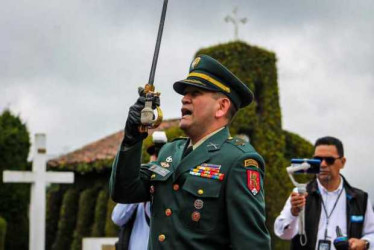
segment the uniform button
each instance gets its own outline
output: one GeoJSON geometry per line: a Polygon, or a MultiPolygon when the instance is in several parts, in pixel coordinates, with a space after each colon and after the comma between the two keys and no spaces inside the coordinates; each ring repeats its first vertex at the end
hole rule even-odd
{"type": "Polygon", "coordinates": [[[203,189],[200,189],[196,192],[200,195],[202,195],[204,193],[203,189]]]}
{"type": "Polygon", "coordinates": [[[155,189],[153,185],[151,185],[150,188],[150,192],[152,195],[155,191],[155,189]]]}
{"type": "Polygon", "coordinates": [[[160,234],[158,237],[158,240],[161,242],[165,241],[166,237],[164,234],[160,234]]]}
{"type": "Polygon", "coordinates": [[[169,208],[168,207],[165,211],[166,216],[171,216],[172,214],[172,210],[169,208]]]}
{"type": "Polygon", "coordinates": [[[173,186],[173,190],[176,191],[180,190],[178,189],[180,188],[178,184],[174,184],[173,186]]]}
{"type": "Polygon", "coordinates": [[[196,199],[194,203],[194,207],[197,209],[202,209],[204,205],[204,202],[200,199],[196,199]]]}
{"type": "Polygon", "coordinates": [[[151,180],[152,179],[156,177],[156,174],[152,174],[151,176],[151,180]]]}
{"type": "Polygon", "coordinates": [[[199,221],[201,216],[200,212],[194,211],[191,216],[191,217],[193,221],[198,222],[199,221]]]}

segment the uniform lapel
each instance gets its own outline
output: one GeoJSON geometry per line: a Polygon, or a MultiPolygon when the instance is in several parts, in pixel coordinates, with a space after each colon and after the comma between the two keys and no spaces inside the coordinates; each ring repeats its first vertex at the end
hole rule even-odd
{"type": "Polygon", "coordinates": [[[201,145],[196,149],[194,150],[180,161],[180,163],[176,167],[174,178],[176,181],[180,175],[185,172],[190,170],[190,169],[195,167],[202,163],[209,161],[210,159],[211,152],[219,150],[222,144],[225,142],[229,135],[228,127],[226,127],[209,138],[201,145]]]}

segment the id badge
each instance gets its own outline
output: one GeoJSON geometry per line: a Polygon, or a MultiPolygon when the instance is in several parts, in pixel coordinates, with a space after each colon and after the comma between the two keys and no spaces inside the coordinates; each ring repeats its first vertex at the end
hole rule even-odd
{"type": "Polygon", "coordinates": [[[318,243],[318,250],[330,250],[331,248],[331,241],[327,240],[319,240],[318,243]]]}

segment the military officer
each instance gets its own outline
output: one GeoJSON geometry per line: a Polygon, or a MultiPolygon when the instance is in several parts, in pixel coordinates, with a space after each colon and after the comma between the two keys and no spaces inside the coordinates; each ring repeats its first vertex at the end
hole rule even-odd
{"type": "MultiPolygon", "coordinates": [[[[200,55],[193,60],[187,78],[174,83],[173,87],[176,92],[183,95],[182,102],[180,126],[188,137],[165,144],[160,151],[158,160],[141,166],[140,160],[142,141],[148,134],[139,132],[140,112],[144,105],[144,95],[141,94],[136,103],[130,108],[125,128],[125,135],[119,151],[114,161],[110,181],[110,191],[112,199],[116,202],[125,203],[141,202],[150,200],[152,212],[150,230],[149,249],[210,250],[229,249],[270,249],[270,237],[265,224],[265,202],[263,184],[265,165],[263,159],[250,144],[243,140],[230,138],[228,126],[237,110],[251,104],[254,95],[237,77],[215,59],[205,55],[200,55]]],[[[155,104],[160,105],[157,98],[155,104]]]]}

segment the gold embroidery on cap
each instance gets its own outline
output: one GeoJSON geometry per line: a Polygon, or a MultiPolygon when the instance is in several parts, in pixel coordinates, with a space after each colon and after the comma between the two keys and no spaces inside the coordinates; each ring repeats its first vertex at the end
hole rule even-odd
{"type": "Polygon", "coordinates": [[[220,82],[207,75],[202,73],[193,72],[189,74],[188,77],[193,77],[193,76],[201,78],[208,81],[214,85],[218,87],[228,93],[230,93],[230,88],[226,86],[220,82]]]}

